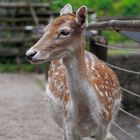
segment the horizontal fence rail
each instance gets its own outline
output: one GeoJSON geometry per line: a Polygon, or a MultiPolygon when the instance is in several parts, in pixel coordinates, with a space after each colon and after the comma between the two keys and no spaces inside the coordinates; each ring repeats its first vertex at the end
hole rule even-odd
{"type": "Polygon", "coordinates": [[[118,50],[123,50],[127,49],[128,51],[132,51],[140,54],[140,51],[139,53],[137,49],[127,48],[129,49],[120,47],[114,47],[107,45],[97,42],[94,43],[97,45],[98,45],[102,46],[106,48],[118,50]]]}
{"type": "Polygon", "coordinates": [[[140,118],[128,112],[121,108],[119,108],[120,111],[133,118],[137,120],[138,121],[140,121],[140,118]]]}
{"type": "Polygon", "coordinates": [[[105,62],[107,65],[113,68],[123,71],[128,73],[140,75],[140,72],[129,70],[123,68],[110,64],[106,62],[105,62]]]}
{"type": "Polygon", "coordinates": [[[122,87],[121,86],[121,90],[126,92],[130,94],[139,98],[140,98],[140,95],[133,92],[129,90],[122,87]]]}
{"type": "Polygon", "coordinates": [[[118,123],[113,122],[114,127],[115,126],[126,135],[132,139],[130,140],[139,140],[136,138],[124,129],[117,124],[118,123]]]}
{"type": "Polygon", "coordinates": [[[85,29],[90,30],[101,30],[105,29],[110,30],[118,30],[133,31],[138,31],[136,32],[140,31],[140,20],[123,21],[121,20],[109,20],[111,21],[98,22],[90,25],[85,29]]]}

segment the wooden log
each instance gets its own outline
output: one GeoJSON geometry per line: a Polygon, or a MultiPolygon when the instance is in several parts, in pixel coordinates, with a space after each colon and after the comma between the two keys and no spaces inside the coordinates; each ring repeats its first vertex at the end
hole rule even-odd
{"type": "Polygon", "coordinates": [[[98,58],[102,60],[107,61],[107,48],[105,48],[96,44],[95,41],[91,40],[90,41],[90,46],[91,52],[95,54],[98,58]]]}
{"type": "Polygon", "coordinates": [[[95,23],[88,26],[87,29],[88,30],[101,30],[105,29],[110,30],[116,30],[131,31],[138,31],[136,32],[140,31],[140,20],[123,21],[121,20],[109,20],[111,21],[99,22],[95,23]]]}
{"type": "MultiPolygon", "coordinates": [[[[103,47],[100,45],[96,44],[96,41],[92,38],[90,38],[90,51],[95,54],[98,58],[102,60],[107,61],[107,48],[103,47]]],[[[106,44],[107,44],[107,42],[103,42],[106,44]]],[[[100,38],[101,38],[101,37],[100,36],[100,38]]],[[[103,39],[102,38],[102,40],[103,40],[103,39]]]]}

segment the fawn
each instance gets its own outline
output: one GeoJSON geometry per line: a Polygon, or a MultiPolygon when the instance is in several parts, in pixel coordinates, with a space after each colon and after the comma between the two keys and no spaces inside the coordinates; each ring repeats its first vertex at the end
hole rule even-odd
{"type": "Polygon", "coordinates": [[[38,42],[26,52],[26,56],[29,61],[34,64],[46,62],[50,61],[51,62],[48,75],[48,83],[46,89],[46,94],[50,101],[50,111],[53,118],[57,123],[60,127],[64,129],[64,140],[81,140],[85,137],[94,135],[96,140],[104,140],[107,136],[111,123],[115,115],[118,110],[121,100],[121,96],[119,83],[117,78],[114,72],[104,63],[95,56],[89,52],[84,50],[85,42],[83,32],[85,28],[87,19],[87,8],[84,6],[80,7],[74,15],[70,4],[66,4],[60,11],[60,16],[51,23],[44,28],[44,32],[42,36],[38,42]]]}

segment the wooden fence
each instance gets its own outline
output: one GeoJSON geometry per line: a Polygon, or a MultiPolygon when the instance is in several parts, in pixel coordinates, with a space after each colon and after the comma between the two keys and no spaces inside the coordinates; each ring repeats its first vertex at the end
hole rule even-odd
{"type": "MultiPolygon", "coordinates": [[[[1,17],[0,15],[0,20],[1,24],[0,29],[1,33],[0,34],[0,44],[4,44],[4,46],[8,44],[16,46],[16,48],[9,48],[11,49],[4,47],[0,46],[0,56],[6,57],[7,56],[15,56],[15,60],[18,60],[19,58],[24,56],[26,47],[24,49],[19,46],[26,46],[31,40],[31,44],[37,40],[32,36],[32,32],[33,26],[37,25],[38,24],[45,24],[45,25],[49,22],[49,18],[52,16],[56,16],[59,14],[56,12],[52,12],[49,8],[49,4],[35,3],[30,3],[30,1],[26,1],[28,2],[9,3],[3,2],[0,3],[0,12],[3,13],[1,17]],[[12,13],[11,14],[11,9],[15,9],[16,10],[12,13]],[[5,13],[6,10],[6,15],[5,13]]],[[[99,31],[95,34],[90,31],[92,30],[115,29],[120,30],[125,29],[130,31],[130,27],[132,31],[140,31],[140,21],[136,21],[131,22],[125,21],[124,22],[120,21],[117,23],[114,21],[108,21],[110,22],[96,23],[91,25],[87,27],[86,35],[90,38],[90,51],[94,53],[101,59],[104,61],[108,60],[107,59],[107,48],[109,48],[106,41],[103,36],[102,37],[99,31]]],[[[114,121],[114,125],[122,132],[130,138],[135,140],[137,139],[122,128],[117,124],[114,121]]],[[[140,72],[137,72],[121,68],[118,67],[110,64],[108,64],[109,66],[122,71],[140,75],[140,72]]],[[[120,111],[124,113],[132,118],[137,120],[140,121],[140,118],[120,108],[120,111]]],[[[122,87],[121,86],[122,91],[124,91],[137,97],[138,98],[140,98],[140,96],[137,94],[122,87]]],[[[91,11],[90,14],[91,14],[95,13],[91,11]]]]}
{"type": "MultiPolygon", "coordinates": [[[[29,0],[27,0],[23,2],[0,2],[0,49],[0,57],[15,57],[15,63],[17,63],[16,59],[17,60],[22,59],[26,59],[24,58],[25,54],[25,51],[35,43],[38,39],[34,34],[33,32],[33,28],[37,25],[47,25],[51,17],[52,18],[57,16],[60,14],[57,12],[55,12],[50,9],[49,3],[33,3],[29,0]],[[8,46],[10,47],[5,47],[8,46]]],[[[95,13],[93,11],[89,11],[89,14],[95,13]]],[[[19,61],[17,62],[21,62],[23,61],[19,61]]]]}

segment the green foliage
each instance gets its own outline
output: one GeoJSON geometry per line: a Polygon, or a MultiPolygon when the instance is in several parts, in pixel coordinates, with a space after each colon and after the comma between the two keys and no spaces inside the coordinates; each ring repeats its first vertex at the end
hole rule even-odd
{"type": "MultiPolygon", "coordinates": [[[[81,1],[83,0],[51,0],[51,9],[59,11],[65,4],[69,3],[73,6],[74,10],[75,10],[81,6],[81,5],[85,5],[89,8],[96,11],[99,16],[116,15],[124,16],[133,15],[139,15],[140,2],[137,0],[87,0],[81,1]]],[[[44,2],[44,3],[48,1],[49,0],[34,0],[34,2],[44,2]]]]}
{"type": "Polygon", "coordinates": [[[133,52],[128,49],[126,49],[122,50],[124,49],[120,50],[114,49],[109,49],[108,51],[108,55],[111,56],[120,55],[124,55],[122,56],[133,54],[135,52],[133,52]]]}
{"type": "MultiPolygon", "coordinates": [[[[31,64],[24,63],[19,65],[14,64],[10,63],[5,63],[7,64],[2,63],[4,64],[0,63],[0,72],[9,72],[14,73],[18,72],[23,73],[31,72],[35,72],[35,65],[31,64]]],[[[44,72],[46,69],[46,64],[41,64],[40,67],[40,72],[44,72]]]]}
{"type": "MultiPolygon", "coordinates": [[[[99,16],[108,15],[119,15],[124,16],[122,15],[126,16],[131,15],[129,16],[133,15],[137,15],[139,14],[140,2],[137,0],[87,0],[83,1],[79,0],[55,0],[51,1],[51,8],[56,10],[59,11],[61,7],[65,5],[66,3],[70,3],[73,7],[75,9],[76,9],[82,5],[86,5],[87,7],[96,11],[99,16]]],[[[37,0],[35,1],[40,1],[44,2],[47,0],[37,0]]]]}
{"type": "Polygon", "coordinates": [[[118,14],[124,16],[128,16],[139,15],[140,2],[137,0],[120,0],[114,4],[114,8],[116,12],[117,16],[118,14]]]}
{"type": "Polygon", "coordinates": [[[112,15],[112,13],[114,13],[113,5],[113,1],[111,0],[102,0],[98,1],[100,0],[95,0],[95,4],[94,2],[93,6],[95,10],[96,13],[97,11],[97,14],[101,16],[107,15],[109,15],[107,14],[112,15]]]}
{"type": "MultiPolygon", "coordinates": [[[[128,16],[139,15],[140,2],[137,0],[87,0],[83,1],[79,0],[53,0],[51,3],[51,8],[56,11],[59,11],[66,3],[70,3],[73,7],[74,11],[82,5],[86,5],[88,8],[89,9],[94,10],[97,14],[97,16],[128,16]]],[[[129,41],[128,39],[122,36],[117,33],[111,32],[107,32],[103,34],[108,38],[110,42],[114,43],[119,42],[129,41]]],[[[46,0],[42,0],[44,1],[46,0]]]]}
{"type": "Polygon", "coordinates": [[[11,73],[20,72],[34,72],[35,66],[30,64],[22,64],[18,66],[19,65],[14,64],[10,64],[6,63],[8,64],[0,64],[0,72],[13,72],[11,73]]]}
{"type": "Polygon", "coordinates": [[[49,0],[34,0],[31,2],[44,2],[44,3],[48,1],[49,0]]]}
{"type": "Polygon", "coordinates": [[[108,39],[109,45],[111,43],[112,44],[122,42],[120,43],[130,42],[132,41],[128,38],[120,34],[115,31],[103,31],[102,33],[105,37],[107,41],[108,39]]]}
{"type": "MultiPolygon", "coordinates": [[[[96,12],[98,17],[101,16],[130,16],[139,15],[140,4],[139,0],[83,0],[85,1],[79,0],[51,0],[50,2],[50,9],[54,11],[55,12],[59,12],[60,10],[65,4],[70,3],[73,7],[74,11],[76,11],[80,6],[85,5],[89,8],[88,9],[92,10],[96,12]]],[[[15,62],[15,59],[13,58],[10,59],[4,58],[0,58],[1,60],[0,68],[0,72],[32,72],[35,70],[35,66],[30,64],[22,64],[18,66],[12,62],[15,62]],[[5,63],[5,60],[7,63],[8,64],[3,64],[5,63]],[[7,62],[6,60],[4,59],[7,59],[7,62]]],[[[105,36],[109,43],[117,43],[122,42],[120,43],[130,42],[131,40],[123,36],[116,32],[110,31],[103,31],[103,35],[105,36]]],[[[5,31],[5,32],[1,34],[6,38],[11,38],[11,33],[10,35],[8,31],[5,31]]],[[[33,2],[41,2],[45,3],[49,1],[47,0],[33,0],[33,2]]],[[[5,44],[4,47],[9,48],[13,48],[13,45],[9,44],[5,44]]],[[[15,10],[10,11],[10,16],[15,14],[15,12],[17,12],[16,8],[15,10]]],[[[110,54],[114,54],[114,52],[110,50],[110,54]]],[[[42,67],[43,71],[45,68],[44,64],[42,67]]],[[[3,11],[4,10],[0,11],[2,13],[3,11]]],[[[1,44],[0,47],[3,47],[1,44]]],[[[7,0],[5,1],[9,1],[11,0],[7,0]]],[[[14,0],[10,1],[12,2],[14,0]]],[[[125,53],[124,51],[123,54],[125,53]]],[[[3,25],[2,23],[1,25],[3,25]]],[[[119,51],[118,53],[120,53],[119,51]]],[[[127,51],[126,53],[128,53],[127,51]]]]}

